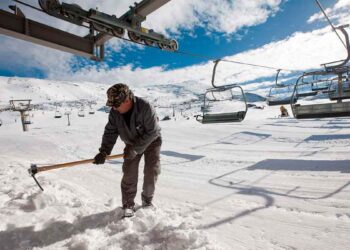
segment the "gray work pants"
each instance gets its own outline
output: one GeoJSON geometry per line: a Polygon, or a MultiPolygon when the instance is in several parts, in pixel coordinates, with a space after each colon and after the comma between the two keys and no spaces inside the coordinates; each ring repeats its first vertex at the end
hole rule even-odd
{"type": "Polygon", "coordinates": [[[142,196],[143,197],[151,201],[153,197],[155,189],[157,178],[160,173],[160,150],[162,142],[161,137],[158,137],[147,147],[143,154],[139,154],[135,158],[131,160],[125,159],[123,165],[123,175],[121,183],[122,200],[123,206],[133,206],[135,205],[134,201],[137,191],[138,175],[139,165],[142,155],[144,155],[144,159],[145,163],[144,168],[144,176],[142,196]]]}

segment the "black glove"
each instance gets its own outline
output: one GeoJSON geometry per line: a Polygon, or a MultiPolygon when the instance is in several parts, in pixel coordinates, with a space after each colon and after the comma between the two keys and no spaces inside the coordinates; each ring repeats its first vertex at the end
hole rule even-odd
{"type": "Polygon", "coordinates": [[[129,160],[131,160],[135,158],[137,154],[135,150],[133,149],[131,145],[126,145],[126,147],[124,149],[124,157],[122,158],[129,160]]]}
{"type": "Polygon", "coordinates": [[[102,151],[103,152],[98,153],[94,158],[93,164],[98,164],[96,165],[103,164],[104,164],[106,159],[107,153],[102,151]]]}

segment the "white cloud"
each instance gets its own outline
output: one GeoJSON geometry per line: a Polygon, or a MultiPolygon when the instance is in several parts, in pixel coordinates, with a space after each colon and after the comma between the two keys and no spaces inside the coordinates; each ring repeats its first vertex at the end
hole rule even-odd
{"type": "MultiPolygon", "coordinates": [[[[350,6],[350,0],[340,0],[331,8],[329,8],[325,9],[325,12],[334,25],[339,26],[337,25],[342,25],[348,23],[350,20],[348,13],[348,9],[350,6]]],[[[316,22],[321,20],[326,21],[324,15],[321,11],[321,10],[317,13],[316,13],[309,18],[307,22],[310,23],[316,22]]]]}
{"type": "Polygon", "coordinates": [[[10,70],[17,69],[21,72],[36,70],[42,71],[48,74],[54,74],[58,77],[63,74],[70,74],[70,64],[72,61],[73,57],[71,54],[62,52],[44,47],[20,40],[3,36],[0,35],[1,46],[0,47],[0,55],[2,59],[0,61],[0,68],[4,70],[10,70]]]}
{"type": "Polygon", "coordinates": [[[238,0],[234,1],[210,0],[209,1],[197,0],[187,1],[189,0],[173,0],[160,9],[153,15],[151,14],[147,19],[146,24],[153,28],[155,30],[161,32],[171,31],[172,32],[179,32],[179,28],[190,30],[196,26],[200,26],[211,31],[221,32],[227,34],[232,34],[244,27],[254,26],[265,22],[269,16],[273,15],[278,11],[281,0],[260,0],[252,1],[238,0]]]}

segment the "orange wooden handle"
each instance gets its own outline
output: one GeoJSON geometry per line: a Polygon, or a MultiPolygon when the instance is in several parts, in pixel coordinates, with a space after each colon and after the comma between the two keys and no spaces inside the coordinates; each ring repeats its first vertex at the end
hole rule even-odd
{"type": "MultiPolygon", "coordinates": [[[[94,159],[87,159],[85,160],[77,161],[65,163],[53,165],[38,167],[36,168],[37,172],[41,172],[55,169],[69,167],[75,166],[77,165],[90,163],[94,162],[94,159]]],[[[111,155],[106,157],[106,160],[109,160],[119,158],[121,158],[125,155],[121,154],[116,154],[118,155],[111,155]]]]}

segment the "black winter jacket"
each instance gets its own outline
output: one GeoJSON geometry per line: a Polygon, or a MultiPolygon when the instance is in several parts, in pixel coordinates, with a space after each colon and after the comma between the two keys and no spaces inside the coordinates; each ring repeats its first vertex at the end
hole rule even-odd
{"type": "Polygon", "coordinates": [[[118,136],[120,136],[121,140],[132,147],[138,154],[142,154],[149,145],[156,139],[161,136],[157,115],[151,104],[145,99],[135,96],[130,121],[130,129],[127,125],[122,115],[118,111],[111,109],[109,116],[109,120],[105,128],[100,149],[100,152],[106,152],[109,156],[117,140],[118,136]]]}

